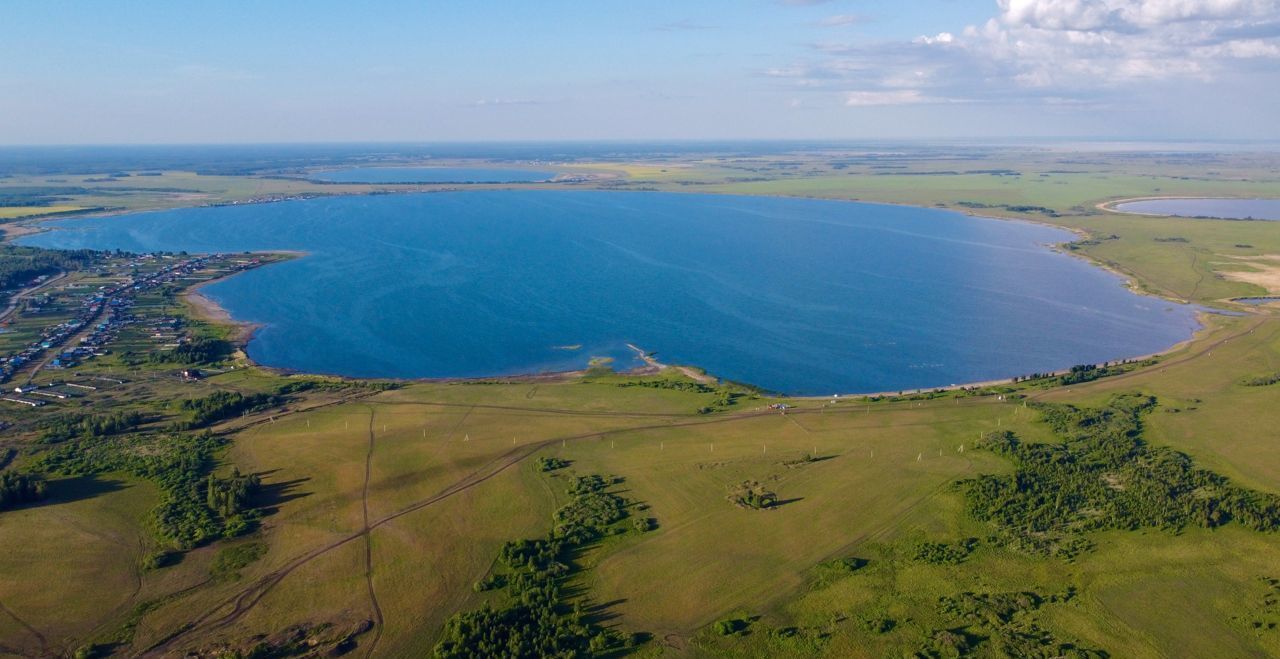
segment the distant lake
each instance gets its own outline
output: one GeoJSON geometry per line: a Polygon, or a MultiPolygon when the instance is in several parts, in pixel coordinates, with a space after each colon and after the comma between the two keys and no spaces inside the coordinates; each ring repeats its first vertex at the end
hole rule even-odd
{"type": "Polygon", "coordinates": [[[994,379],[1152,353],[1188,338],[1196,326],[1193,308],[1131,293],[1117,276],[1045,246],[1074,238],[1070,233],[1038,225],[972,217],[945,210],[820,200],[668,193],[527,190],[332,197],[280,203],[187,209],[47,223],[58,230],[24,237],[22,243],[48,247],[186,251],[303,250],[310,256],[240,274],[202,290],[237,318],[262,324],[247,350],[260,363],[302,371],[375,377],[486,376],[582,368],[594,356],[611,357],[619,368],[636,365],[627,343],[634,343],[666,362],[698,365],[719,376],[797,395],[894,390],[994,379]]]}
{"type": "Polygon", "coordinates": [[[506,183],[546,181],[556,176],[555,172],[518,169],[460,167],[362,167],[321,172],[308,176],[314,180],[341,183],[506,183]]]}
{"type": "Polygon", "coordinates": [[[1156,199],[1127,202],[1115,205],[1115,209],[1122,212],[1185,217],[1201,217],[1237,219],[1280,220],[1280,199],[1156,199]]]}

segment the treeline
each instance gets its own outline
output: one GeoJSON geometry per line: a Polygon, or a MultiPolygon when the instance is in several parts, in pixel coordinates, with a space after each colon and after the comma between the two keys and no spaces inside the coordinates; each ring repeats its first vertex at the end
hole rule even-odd
{"type": "Polygon", "coordinates": [[[1035,373],[1025,376],[1016,376],[1011,380],[1015,383],[1049,379],[1055,380],[1058,385],[1070,385],[1081,384],[1103,378],[1121,374],[1131,370],[1128,366],[1129,362],[1120,362],[1113,365],[1103,365],[1085,364],[1073,366],[1067,372],[1060,375],[1055,375],[1051,373],[1035,373]]]}
{"type": "Polygon", "coordinates": [[[657,379],[631,380],[618,383],[615,385],[622,388],[637,387],[683,391],[694,393],[715,393],[717,389],[703,383],[685,380],[661,378],[657,379]]]}
{"type": "Polygon", "coordinates": [[[989,204],[980,202],[968,201],[960,201],[955,204],[961,207],[973,209],[1004,209],[1012,212],[1028,214],[1033,213],[1038,213],[1053,217],[1059,217],[1058,211],[1043,206],[1031,205],[989,204]]]}
{"type": "Polygon", "coordinates": [[[40,423],[41,430],[40,441],[46,443],[56,443],[79,437],[98,437],[126,432],[134,429],[145,421],[144,415],[137,411],[121,411],[103,415],[91,415],[70,413],[57,415],[40,423]]]}
{"type": "Polygon", "coordinates": [[[27,503],[38,501],[44,498],[46,494],[46,481],[37,475],[12,472],[0,473],[0,510],[6,509],[27,503]]]}
{"type": "Polygon", "coordinates": [[[257,519],[256,515],[247,513],[252,498],[260,488],[260,478],[257,474],[243,475],[233,466],[230,476],[224,479],[211,474],[206,480],[206,504],[224,519],[223,534],[229,536],[240,535],[249,530],[257,519]]]}
{"type": "Polygon", "coordinates": [[[546,538],[508,542],[500,552],[499,563],[505,571],[488,576],[476,590],[507,589],[506,601],[495,608],[487,604],[479,610],[459,613],[447,621],[442,639],[435,648],[435,655],[442,658],[521,657],[584,657],[603,653],[640,642],[643,637],[637,634],[626,638],[593,622],[579,598],[571,606],[562,588],[564,578],[575,572],[573,556],[588,545],[606,536],[626,532],[616,524],[628,516],[626,500],[608,490],[622,479],[592,475],[574,478],[569,489],[570,501],[555,513],[555,528],[546,538]]]}
{"type": "Polygon", "coordinates": [[[709,414],[727,408],[736,404],[737,400],[747,394],[725,388],[713,387],[700,382],[678,379],[656,378],[652,379],[630,380],[617,383],[616,386],[624,388],[638,387],[673,390],[701,394],[718,393],[717,398],[708,405],[700,407],[695,411],[699,414],[709,414]]]}
{"type": "Polygon", "coordinates": [[[336,391],[353,390],[384,391],[399,388],[399,384],[392,382],[385,381],[300,379],[290,381],[280,385],[276,389],[276,394],[283,395],[312,391],[336,391]]]}
{"type": "Polygon", "coordinates": [[[1280,383],[1280,372],[1247,378],[1241,381],[1241,384],[1245,386],[1256,387],[1268,386],[1280,383]]]}
{"type": "Polygon", "coordinates": [[[192,419],[187,422],[176,424],[177,429],[183,430],[201,428],[246,412],[257,411],[282,404],[285,400],[278,395],[262,393],[246,395],[236,392],[220,390],[202,398],[182,400],[179,404],[180,410],[192,412],[192,419]]]}
{"type": "Polygon", "coordinates": [[[1194,466],[1189,456],[1166,447],[1152,447],[1141,439],[1143,416],[1157,405],[1151,396],[1129,394],[1113,397],[1104,408],[1041,404],[1035,406],[1062,441],[1058,443],[1024,443],[1009,431],[986,434],[979,446],[1012,460],[1016,471],[1007,475],[985,475],[959,483],[972,516],[995,525],[1010,545],[1034,553],[1071,557],[1090,547],[1084,532],[1111,529],[1215,527],[1234,522],[1261,532],[1280,529],[1280,496],[1237,487],[1221,475],[1194,466]]]}
{"type": "Polygon", "coordinates": [[[256,477],[233,476],[224,481],[210,474],[214,463],[214,454],[226,441],[205,431],[200,434],[130,435],[86,439],[57,446],[42,457],[33,467],[47,473],[74,476],[121,472],[152,481],[161,489],[161,500],[151,514],[157,538],[176,549],[186,550],[218,538],[234,536],[251,529],[258,513],[246,506],[257,484],[256,477]]]}
{"type": "Polygon", "coordinates": [[[1058,378],[1060,385],[1070,385],[1081,384],[1120,373],[1121,369],[1114,369],[1110,367],[1100,367],[1092,364],[1072,366],[1069,371],[1058,378]]]}
{"type": "Polygon", "coordinates": [[[61,271],[69,271],[81,269],[89,265],[98,257],[99,253],[92,250],[53,250],[4,244],[0,246],[0,290],[18,288],[29,283],[33,279],[42,275],[48,275],[61,271]]]}

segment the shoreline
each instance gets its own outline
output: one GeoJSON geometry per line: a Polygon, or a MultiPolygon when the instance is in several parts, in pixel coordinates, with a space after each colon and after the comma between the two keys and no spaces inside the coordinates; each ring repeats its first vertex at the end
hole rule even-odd
{"type": "MultiPolygon", "coordinates": [[[[233,334],[229,338],[252,366],[285,376],[304,375],[361,380],[386,380],[411,383],[529,382],[574,379],[586,374],[586,369],[476,377],[458,377],[378,378],[295,370],[262,364],[248,356],[247,347],[261,324],[236,319],[223,307],[199,291],[204,287],[237,275],[240,271],[197,284],[185,290],[180,296],[198,319],[231,328],[233,334]]],[[[1003,222],[1021,222],[1061,230],[1086,240],[1092,235],[1085,229],[1065,226],[1034,218],[1006,217],[950,208],[940,208],[900,202],[889,202],[779,194],[757,194],[711,191],[677,191],[667,193],[786,198],[919,208],[957,213],[964,216],[1003,222]]],[[[814,399],[834,397],[861,398],[906,395],[987,387],[1010,383],[1017,374],[1005,378],[895,391],[803,395],[777,394],[781,398],[814,399]]],[[[1124,286],[1135,294],[1153,297],[1177,304],[1192,304],[1188,301],[1143,289],[1138,278],[1094,257],[1062,248],[1068,243],[1041,244],[1050,251],[1076,257],[1121,279],[1124,286]]],[[[653,359],[637,346],[627,344],[647,366],[617,373],[643,376],[673,367],[697,382],[715,382],[718,378],[695,366],[665,364],[653,359]]],[[[146,210],[108,210],[61,218],[34,218],[28,222],[16,222],[10,225],[22,231],[11,233],[6,226],[3,243],[20,236],[54,230],[38,226],[52,220],[84,219],[150,212],[146,210]]],[[[1141,361],[1158,358],[1181,349],[1194,342],[1208,326],[1201,318],[1207,311],[1196,315],[1198,326],[1190,337],[1161,351],[1133,357],[1121,357],[1107,362],[1141,361]]],[[[455,187],[442,189],[348,192],[317,195],[321,197],[360,196],[375,194],[410,194],[464,191],[455,187]]],[[[1206,198],[1165,196],[1132,198],[1102,202],[1095,207],[1106,212],[1139,215],[1110,209],[1109,205],[1145,199],[1206,198]]],[[[295,250],[258,250],[250,253],[261,255],[284,255],[294,258],[309,256],[308,252],[295,250]]],[[[234,205],[278,203],[289,199],[262,199],[240,202],[234,205]]],[[[476,191],[517,189],[501,185],[477,187],[476,191]]],[[[223,206],[228,204],[202,204],[194,206],[177,206],[173,209],[223,206]]],[[[562,190],[610,192],[596,187],[580,188],[562,190]]],[[[1054,376],[1069,372],[1067,368],[1045,373],[1054,376]]]]}
{"type": "MultiPolygon", "coordinates": [[[[186,289],[180,296],[187,305],[195,319],[230,328],[232,333],[229,338],[242,352],[261,325],[236,319],[224,308],[215,301],[200,292],[205,287],[240,273],[233,274],[199,283],[186,289]]],[[[257,364],[250,359],[251,363],[257,364]]]]}
{"type": "Polygon", "coordinates": [[[1204,219],[1228,221],[1275,221],[1262,218],[1246,219],[1242,218],[1204,217],[1141,212],[1120,210],[1116,206],[1127,203],[1146,201],[1179,200],[1217,200],[1230,201],[1269,200],[1273,198],[1255,196],[1247,197],[1229,197],[1198,195],[1161,195],[1159,196],[1147,196],[1126,198],[1106,201],[1095,204],[1095,208],[1105,212],[1120,215],[1129,215],[1141,217],[1151,217],[1183,219],[1204,219]]]}

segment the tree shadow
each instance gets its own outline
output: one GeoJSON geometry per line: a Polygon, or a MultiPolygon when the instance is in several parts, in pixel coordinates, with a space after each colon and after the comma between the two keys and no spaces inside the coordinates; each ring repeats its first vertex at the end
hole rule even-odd
{"type": "Polygon", "coordinates": [[[586,619],[592,623],[602,625],[612,620],[620,618],[621,614],[611,610],[611,608],[624,603],[628,600],[620,598],[612,601],[595,604],[585,607],[586,619]]]}
{"type": "Polygon", "coordinates": [[[133,486],[123,480],[107,478],[96,475],[83,475],[48,481],[46,498],[38,502],[33,502],[22,507],[50,506],[77,502],[120,491],[133,486]]]}
{"type": "MultiPolygon", "coordinates": [[[[310,480],[309,476],[296,479],[273,482],[263,482],[254,497],[253,504],[265,515],[272,515],[278,512],[280,507],[285,503],[311,495],[313,493],[298,491],[302,484],[310,480]]],[[[258,473],[259,478],[265,479],[277,470],[258,473]]]]}
{"type": "Polygon", "coordinates": [[[794,497],[796,498],[784,499],[780,499],[775,501],[771,508],[775,509],[787,505],[804,500],[804,497],[794,497]]]}

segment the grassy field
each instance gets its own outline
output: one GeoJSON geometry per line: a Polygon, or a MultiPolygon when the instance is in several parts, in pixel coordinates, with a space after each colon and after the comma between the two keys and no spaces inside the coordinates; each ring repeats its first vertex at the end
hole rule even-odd
{"type": "Polygon", "coordinates": [[[82,209],[84,207],[71,205],[51,205],[49,206],[20,206],[0,207],[0,220],[16,219],[34,216],[52,215],[75,212],[82,209]]]}
{"type": "MultiPolygon", "coordinates": [[[[1106,533],[1094,538],[1097,548],[1073,563],[985,545],[961,565],[926,565],[903,556],[914,543],[986,535],[948,486],[959,478],[1008,469],[1000,459],[971,448],[980,433],[1002,427],[1039,441],[1052,438],[1029,408],[993,397],[944,397],[929,401],[839,402],[796,400],[787,415],[765,409],[768,399],[741,401],[741,408],[710,416],[693,414],[709,395],[621,386],[608,379],[595,383],[420,385],[262,423],[240,432],[225,461],[264,474],[271,493],[262,535],[269,552],[233,580],[185,590],[207,578],[214,548],[195,551],[177,566],[143,574],[140,595],[119,597],[116,608],[134,606],[144,595],[160,601],[138,624],[133,648],[151,647],[195,620],[198,626],[177,641],[209,648],[308,623],[350,627],[381,617],[378,655],[415,655],[431,648],[445,617],[486,600],[469,586],[485,575],[504,540],[538,536],[560,497],[554,481],[534,468],[534,456],[568,459],[576,473],[610,473],[626,478],[628,496],[648,505],[657,530],[605,543],[591,554],[576,582],[619,628],[654,634],[643,654],[762,656],[880,656],[917,644],[925,631],[949,621],[935,609],[938,597],[966,591],[1078,592],[1073,599],[1037,610],[1035,624],[1059,637],[1124,656],[1168,656],[1195,647],[1197,656],[1264,655],[1280,651],[1280,635],[1251,628],[1253,617],[1267,617],[1265,578],[1280,559],[1273,537],[1232,528],[1216,531],[1106,533]],[[728,489],[746,479],[766,483],[784,503],[773,511],[744,510],[727,501],[728,489]],[[869,566],[853,574],[823,573],[826,561],[852,556],[870,559],[869,566]],[[746,631],[725,638],[709,630],[711,622],[737,616],[752,621],[746,631]],[[897,621],[888,633],[868,633],[863,618],[874,613],[897,621]],[[241,610],[233,602],[247,592],[253,604],[241,610]]],[[[1030,391],[1036,399],[1097,402],[1113,391],[1148,390],[1166,402],[1150,423],[1151,440],[1178,446],[1201,463],[1245,484],[1274,492],[1279,468],[1265,433],[1239,434],[1241,418],[1261,427],[1277,423],[1280,409],[1261,401],[1269,392],[1238,385],[1238,374],[1280,366],[1280,322],[1255,318],[1223,318],[1195,345],[1166,359],[1164,366],[1072,388],[1030,391]]],[[[10,586],[2,600],[17,611],[38,611],[27,594],[10,586]]],[[[125,488],[90,499],[103,506],[143,492],[125,488]]],[[[57,580],[64,591],[44,589],[40,596],[71,597],[83,584],[57,580]]]]}
{"type": "MultiPolygon", "coordinates": [[[[1059,441],[1030,403],[1104,404],[1114,393],[1143,392],[1159,399],[1141,428],[1147,443],[1174,448],[1239,486],[1280,494],[1279,385],[1244,386],[1245,378],[1280,373],[1280,318],[1265,308],[1243,316],[1210,315],[1198,339],[1149,366],[1077,386],[1023,385],[1018,397],[958,394],[883,401],[790,399],[787,414],[767,407],[780,399],[745,396],[724,410],[699,415],[718,395],[663,387],[621,387],[630,376],[482,384],[418,383],[387,391],[315,391],[214,427],[230,440],[214,472],[238,469],[262,476],[262,526],[247,536],[198,546],[168,568],[142,568],[155,543],[146,521],[158,495],[152,482],[117,474],[55,482],[53,500],[0,514],[0,654],[61,654],[98,642],[124,655],[243,649],[321,628],[352,631],[360,656],[420,656],[432,650],[448,617],[504,597],[475,591],[508,540],[544,537],[565,497],[564,476],[539,471],[542,456],[568,460],[567,473],[616,475],[656,528],[605,539],[586,550],[565,587],[604,626],[652,635],[635,656],[874,657],[933,652],[938,656],[1017,656],[975,630],[996,628],[1121,657],[1280,656],[1280,547],[1275,535],[1239,528],[1089,532],[1092,548],[1071,559],[1034,555],[997,542],[994,527],[974,519],[955,483],[982,473],[1009,473],[1012,463],[974,447],[982,433],[1008,429],[1030,442],[1059,441]],[[741,508],[729,497],[745,480],[760,483],[781,500],[772,511],[741,508]],[[923,560],[920,547],[976,539],[955,562],[923,560]],[[264,544],[266,552],[229,573],[214,567],[237,547],[264,544]],[[1012,593],[1022,607],[1002,620],[994,608],[964,614],[977,598],[989,603],[1012,593]]],[[[1096,203],[1148,194],[1280,195],[1274,166],[1245,157],[1214,163],[1111,160],[1062,174],[1064,156],[1042,154],[1019,161],[1000,153],[978,166],[940,159],[914,168],[955,174],[909,175],[801,159],[797,165],[750,159],[591,165],[594,171],[620,171],[632,187],[749,194],[781,194],[910,203],[1046,222],[1088,233],[1076,251],[1128,275],[1145,290],[1204,303],[1267,292],[1266,287],[1230,279],[1230,273],[1267,268],[1257,257],[1280,253],[1280,224],[1139,217],[1101,212],[1096,203]],[[1017,175],[964,172],[978,167],[1017,170],[1017,175]],[[1053,213],[1008,208],[1043,205],[1053,213]]],[[[154,401],[193,397],[213,391],[270,392],[290,379],[253,367],[214,372],[199,382],[178,382],[168,366],[127,366],[113,355],[92,368],[134,374],[117,391],[95,394],[104,403],[174,413],[154,401]]],[[[307,192],[306,182],[168,173],[147,183],[173,190],[115,198],[124,207],[143,208],[204,201],[307,192]]],[[[107,205],[109,191],[74,203],[107,205]]]]}

